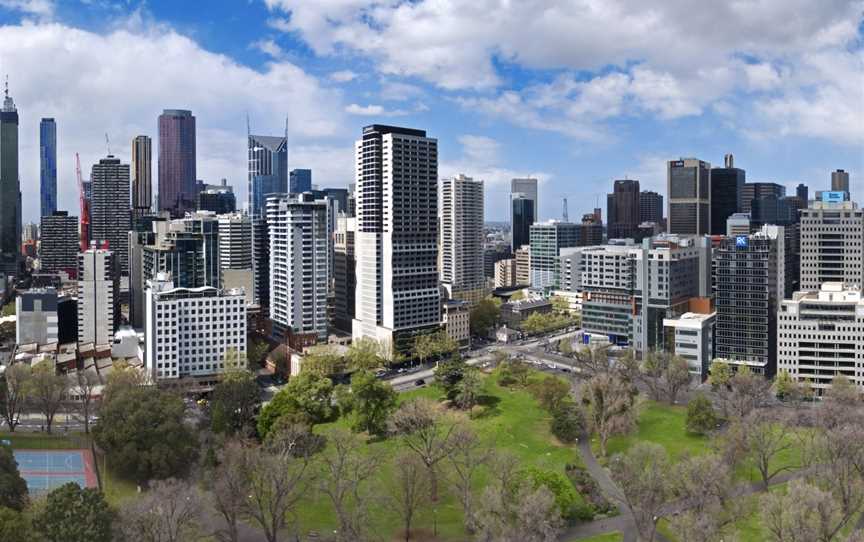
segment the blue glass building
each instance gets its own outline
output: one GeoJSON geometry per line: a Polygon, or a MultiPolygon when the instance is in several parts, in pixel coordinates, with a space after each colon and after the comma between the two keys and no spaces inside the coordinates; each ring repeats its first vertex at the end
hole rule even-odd
{"type": "Polygon", "coordinates": [[[289,183],[289,192],[293,194],[307,192],[312,190],[312,173],[310,169],[295,169],[290,172],[289,183]]]}
{"type": "Polygon", "coordinates": [[[41,216],[51,216],[57,209],[57,151],[56,124],[54,118],[42,118],[40,124],[40,202],[41,216]]]}
{"type": "Polygon", "coordinates": [[[286,137],[248,135],[248,156],[249,160],[248,181],[248,211],[251,217],[264,217],[267,195],[276,193],[283,194],[288,192],[287,145],[286,137]]]}

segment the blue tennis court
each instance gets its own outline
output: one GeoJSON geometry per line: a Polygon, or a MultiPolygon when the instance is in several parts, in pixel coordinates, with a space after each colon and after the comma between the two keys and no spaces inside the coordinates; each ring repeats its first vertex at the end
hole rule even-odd
{"type": "Polygon", "coordinates": [[[72,481],[82,487],[97,487],[97,480],[93,466],[92,455],[89,450],[12,450],[22,477],[26,481],[30,494],[37,494],[47,492],[72,481]]]}

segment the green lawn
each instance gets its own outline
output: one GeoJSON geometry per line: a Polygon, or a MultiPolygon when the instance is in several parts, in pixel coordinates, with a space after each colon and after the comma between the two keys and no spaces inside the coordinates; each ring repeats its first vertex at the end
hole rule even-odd
{"type": "MultiPolygon", "coordinates": [[[[488,407],[485,413],[467,422],[498,451],[507,451],[517,456],[525,467],[531,465],[564,473],[565,464],[581,464],[578,452],[572,447],[562,446],[555,442],[548,429],[549,416],[526,391],[503,389],[490,377],[484,381],[485,394],[498,400],[497,404],[488,407]]],[[[446,493],[446,484],[441,484],[442,495],[435,507],[428,507],[419,513],[415,526],[429,535],[436,531],[439,540],[454,541],[465,540],[461,508],[453,496],[446,493]]],[[[298,507],[301,532],[316,531],[322,533],[331,532],[335,524],[333,512],[328,502],[320,497],[311,497],[298,507]]],[[[398,518],[386,498],[370,508],[373,530],[378,533],[390,533],[395,536],[398,530],[398,518]]],[[[369,443],[369,452],[387,459],[393,457],[399,447],[399,439],[393,438],[384,441],[369,443]]],[[[423,396],[439,400],[442,394],[439,387],[432,386],[401,394],[400,400],[423,396]]],[[[379,479],[383,487],[374,492],[378,495],[386,495],[386,489],[392,482],[392,472],[388,461],[381,466],[379,479]]],[[[488,472],[480,472],[476,486],[478,496],[488,478],[488,472]]],[[[340,421],[318,427],[323,431],[329,426],[341,426],[346,422],[340,421]]]]}
{"type": "Polygon", "coordinates": [[[586,538],[580,538],[569,541],[570,542],[623,542],[624,538],[622,534],[616,531],[617,532],[607,533],[586,538]]]}
{"type": "Polygon", "coordinates": [[[8,303],[2,307],[2,311],[0,311],[0,316],[11,316],[16,314],[16,305],[14,301],[8,303]]]}

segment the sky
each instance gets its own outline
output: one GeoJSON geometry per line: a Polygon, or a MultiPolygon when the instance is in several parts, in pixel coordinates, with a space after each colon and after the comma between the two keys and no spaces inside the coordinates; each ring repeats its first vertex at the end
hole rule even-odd
{"type": "Polygon", "coordinates": [[[485,181],[486,220],[507,220],[510,178],[528,176],[540,178],[540,218],[560,218],[565,197],[572,221],[598,204],[603,209],[614,178],[638,179],[643,189],[665,193],[666,160],[694,156],[718,166],[729,152],[751,181],[774,181],[793,187],[803,181],[813,190],[830,188],[830,171],[840,168],[851,173],[853,200],[864,188],[864,2],[836,0],[719,0],[714,2],[623,0],[244,0],[222,1],[0,0],[0,74],[6,74],[20,117],[20,170],[25,221],[38,220],[39,149],[38,127],[41,116],[57,119],[59,207],[78,214],[73,155],[79,152],[86,179],[92,164],[110,151],[128,163],[132,137],[143,133],[154,138],[154,185],[157,117],[163,109],[191,109],[197,118],[197,177],[213,184],[226,177],[242,202],[246,201],[246,116],[254,133],[279,136],[288,126],[289,168],[310,168],[319,187],[343,187],[354,180],[353,144],[366,124],[381,123],[420,128],[439,141],[439,174],[443,177],[462,173],[485,181]]]}

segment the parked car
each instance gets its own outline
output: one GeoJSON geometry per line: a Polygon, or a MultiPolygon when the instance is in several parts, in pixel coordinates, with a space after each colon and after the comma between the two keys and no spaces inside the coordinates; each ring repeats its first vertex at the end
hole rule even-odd
{"type": "Polygon", "coordinates": [[[425,385],[425,380],[423,379],[419,379],[415,381],[415,386],[421,386],[425,385]]]}

